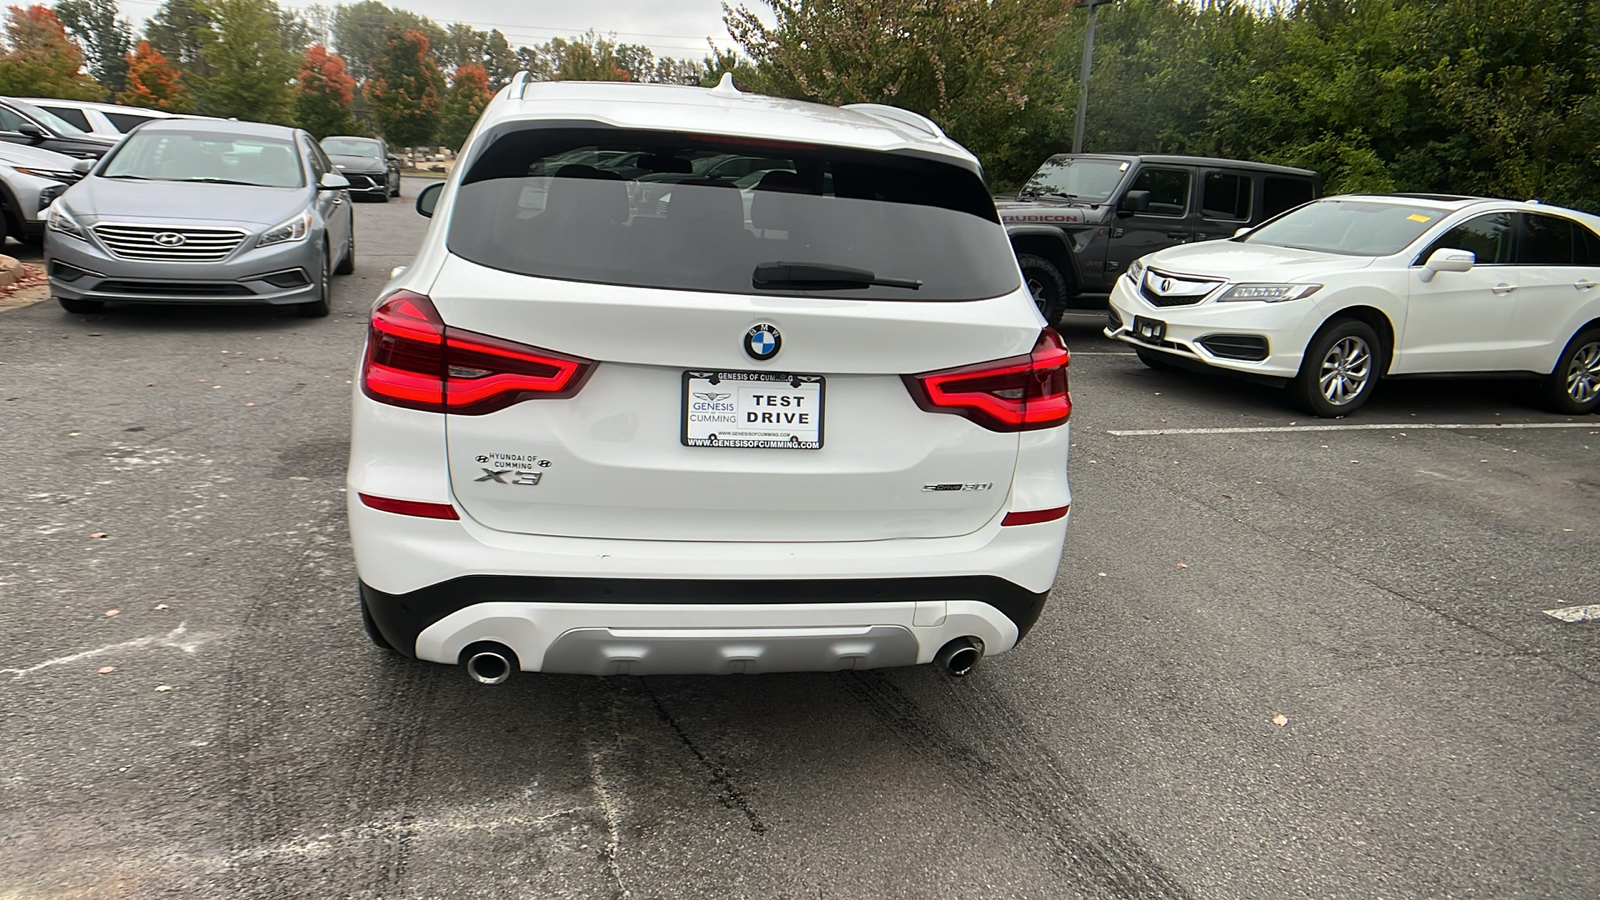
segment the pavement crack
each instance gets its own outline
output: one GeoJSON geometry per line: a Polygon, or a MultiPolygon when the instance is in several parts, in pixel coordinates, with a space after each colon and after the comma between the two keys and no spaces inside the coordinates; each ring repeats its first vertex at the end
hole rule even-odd
{"type": "MultiPolygon", "coordinates": [[[[621,811],[607,784],[607,779],[601,764],[601,756],[606,752],[594,733],[593,716],[584,727],[587,745],[586,758],[589,774],[599,806],[605,820],[607,832],[606,843],[602,853],[610,876],[616,886],[616,896],[625,900],[632,897],[632,893],[625,883],[618,860],[621,841],[621,811]]],[[[619,701],[617,697],[613,696],[610,701],[611,741],[613,748],[621,739],[619,701]]]]}
{"type": "Polygon", "coordinates": [[[719,791],[719,800],[726,808],[739,810],[747,818],[750,830],[757,835],[765,835],[767,826],[752,806],[742,790],[731,779],[725,767],[712,761],[700,750],[678,722],[666,708],[657,694],[646,685],[644,689],[654,705],[659,716],[673,731],[682,743],[711,776],[711,782],[719,791]]]}

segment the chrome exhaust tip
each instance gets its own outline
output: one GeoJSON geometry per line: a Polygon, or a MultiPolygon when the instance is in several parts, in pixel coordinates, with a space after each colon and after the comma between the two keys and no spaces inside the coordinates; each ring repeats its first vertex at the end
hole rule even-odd
{"type": "Polygon", "coordinates": [[[934,659],[934,663],[949,675],[958,678],[967,676],[974,670],[983,653],[984,641],[975,637],[963,637],[952,640],[939,650],[934,659]]]}
{"type": "Polygon", "coordinates": [[[470,677],[479,684],[496,685],[506,682],[518,668],[515,654],[507,648],[497,645],[486,645],[480,644],[463,651],[465,669],[470,677]]]}

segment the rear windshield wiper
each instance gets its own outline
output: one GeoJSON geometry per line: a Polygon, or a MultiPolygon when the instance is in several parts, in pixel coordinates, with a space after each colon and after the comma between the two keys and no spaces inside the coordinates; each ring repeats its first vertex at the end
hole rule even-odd
{"type": "Polygon", "coordinates": [[[753,285],[759,288],[780,288],[789,287],[816,290],[833,290],[856,289],[872,286],[891,287],[918,290],[924,283],[918,280],[878,278],[872,271],[862,269],[814,263],[770,262],[757,265],[753,273],[753,285]]]}

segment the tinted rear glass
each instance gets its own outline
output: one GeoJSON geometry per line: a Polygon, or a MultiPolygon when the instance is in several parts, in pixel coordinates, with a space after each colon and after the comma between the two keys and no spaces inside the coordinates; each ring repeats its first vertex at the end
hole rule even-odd
{"type": "Polygon", "coordinates": [[[157,117],[134,114],[113,112],[103,112],[107,119],[122,133],[127,133],[136,127],[157,117]]]}
{"type": "Polygon", "coordinates": [[[46,109],[77,127],[85,131],[91,130],[91,126],[85,113],[79,109],[60,107],[51,107],[46,109]]]}
{"type": "Polygon", "coordinates": [[[503,134],[475,161],[461,182],[451,214],[448,242],[451,252],[483,266],[541,277],[636,286],[747,294],[777,293],[891,300],[972,300],[1002,295],[1018,288],[1017,266],[987,190],[977,174],[953,165],[908,156],[805,145],[744,142],[713,137],[607,129],[530,129],[503,134]],[[830,290],[792,285],[757,287],[754,270],[770,262],[863,270],[884,281],[920,282],[920,287],[859,285],[830,290]]]}
{"type": "Polygon", "coordinates": [[[1266,176],[1263,185],[1263,217],[1270,218],[1313,199],[1314,192],[1312,183],[1308,180],[1266,176]]]}

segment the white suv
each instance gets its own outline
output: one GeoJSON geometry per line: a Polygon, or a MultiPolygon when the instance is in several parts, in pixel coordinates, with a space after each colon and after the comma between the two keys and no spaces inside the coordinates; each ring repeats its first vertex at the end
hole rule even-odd
{"type": "Polygon", "coordinates": [[[496,684],[516,670],[590,674],[747,673],[940,664],[961,675],[981,656],[1010,650],[1037,620],[1055,577],[1068,520],[1068,352],[1031,303],[975,159],[923,117],[885,106],[828,107],[739,93],[727,79],[715,89],[633,84],[530,83],[520,74],[487,107],[446,182],[421,193],[417,208],[434,219],[417,256],[376,301],[354,403],[348,508],[368,634],[380,645],[433,662],[464,665],[477,681],[496,684]],[[744,187],[715,177],[680,178],[668,202],[630,203],[650,173],[693,173],[695,161],[729,153],[761,157],[765,175],[744,187]]]}
{"type": "Polygon", "coordinates": [[[1114,286],[1107,335],[1133,345],[1151,367],[1208,367],[1228,370],[1289,387],[1299,405],[1319,416],[1343,416],[1365,404],[1380,378],[1465,374],[1495,377],[1537,377],[1542,404],[1561,414],[1585,414],[1600,408],[1600,226],[1598,217],[1542,204],[1437,195],[1349,195],[1308,203],[1233,239],[1169,248],[1138,260],[1114,286]]]}

